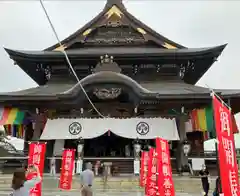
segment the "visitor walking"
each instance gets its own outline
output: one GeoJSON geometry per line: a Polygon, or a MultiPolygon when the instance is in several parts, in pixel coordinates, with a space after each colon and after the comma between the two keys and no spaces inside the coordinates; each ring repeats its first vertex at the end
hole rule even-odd
{"type": "Polygon", "coordinates": [[[35,187],[36,184],[40,183],[42,178],[41,179],[40,173],[38,167],[34,166],[29,166],[31,167],[28,167],[27,171],[23,168],[16,169],[13,175],[12,184],[12,186],[13,192],[9,195],[14,196],[30,196],[30,190],[35,187]],[[36,171],[37,175],[37,176],[29,180],[26,180],[26,176],[30,173],[35,173],[36,171]]]}
{"type": "Polygon", "coordinates": [[[204,193],[203,195],[206,196],[208,196],[209,188],[210,188],[209,183],[209,178],[208,180],[209,176],[209,172],[204,164],[203,166],[202,164],[202,169],[199,173],[200,177],[201,175],[202,186],[204,193]]]}
{"type": "Polygon", "coordinates": [[[50,174],[51,176],[55,176],[56,174],[56,160],[54,155],[50,160],[50,174]]]}
{"type": "Polygon", "coordinates": [[[82,171],[82,166],[83,162],[81,158],[82,157],[78,157],[76,164],[76,174],[78,174],[79,175],[82,171]]]}
{"type": "Polygon", "coordinates": [[[215,191],[214,189],[213,196],[219,196],[220,192],[221,187],[220,189],[221,186],[221,183],[219,175],[216,180],[215,191]]]}
{"type": "Polygon", "coordinates": [[[94,174],[92,170],[92,165],[91,163],[87,163],[86,168],[80,175],[81,192],[82,196],[92,196],[92,186],[94,178],[94,174]]]}
{"type": "Polygon", "coordinates": [[[99,169],[101,165],[101,162],[98,160],[97,160],[94,167],[95,176],[98,176],[99,174],[99,169]]]}

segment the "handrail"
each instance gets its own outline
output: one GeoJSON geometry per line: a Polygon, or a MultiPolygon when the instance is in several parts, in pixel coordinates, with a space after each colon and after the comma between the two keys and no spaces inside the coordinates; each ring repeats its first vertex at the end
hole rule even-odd
{"type": "MultiPolygon", "coordinates": [[[[114,158],[108,157],[110,158],[104,157],[93,157],[95,158],[89,157],[91,158],[87,157],[82,159],[85,160],[134,160],[134,158],[118,157],[112,157],[114,158]]],[[[27,156],[19,157],[15,156],[17,157],[12,156],[14,157],[0,157],[0,160],[9,159],[22,159],[24,160],[29,158],[27,156]]],[[[188,157],[188,160],[191,160],[195,158],[202,158],[206,160],[216,160],[216,157],[188,157]]],[[[55,157],[55,159],[63,159],[60,157],[55,157]]],[[[176,158],[172,157],[171,160],[176,160],[176,158]]],[[[46,157],[46,159],[50,159],[53,157],[46,157]]]]}
{"type": "Polygon", "coordinates": [[[128,160],[134,160],[134,157],[84,157],[83,160],[100,160],[98,159],[105,160],[110,160],[108,159],[115,160],[122,160],[120,159],[128,160]]]}

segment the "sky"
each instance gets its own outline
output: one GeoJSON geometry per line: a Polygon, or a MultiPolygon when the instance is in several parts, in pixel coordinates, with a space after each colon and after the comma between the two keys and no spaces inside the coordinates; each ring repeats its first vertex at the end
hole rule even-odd
{"type": "MultiPolygon", "coordinates": [[[[214,46],[228,43],[228,46],[218,60],[204,76],[197,85],[207,85],[213,88],[240,88],[240,66],[238,61],[240,40],[240,26],[236,25],[240,18],[240,1],[198,1],[192,0],[180,1],[169,0],[164,1],[160,0],[151,1],[137,0],[124,1],[127,10],[156,31],[172,40],[185,46],[192,48],[214,46]]],[[[30,78],[16,65],[9,58],[3,47],[14,49],[27,50],[41,50],[57,42],[38,0],[24,1],[19,0],[15,1],[3,0],[0,3],[0,66],[1,73],[0,82],[0,92],[18,90],[36,86],[35,82],[30,78]]],[[[79,0],[72,1],[57,0],[43,1],[60,38],[63,39],[81,27],[99,13],[104,7],[105,1],[97,0],[96,1],[90,0],[87,1],[79,0]]]]}
{"type": "MultiPolygon", "coordinates": [[[[183,1],[179,0],[157,0],[153,1],[147,0],[126,0],[124,3],[128,11],[150,27],[166,37],[189,48],[206,47],[219,45],[228,43],[228,45],[218,60],[201,79],[197,84],[203,86],[207,85],[212,88],[231,89],[240,89],[240,66],[238,58],[240,54],[240,26],[236,24],[240,21],[240,1],[222,0],[223,1],[209,0],[202,1],[192,0],[183,1]]],[[[58,42],[57,41],[50,27],[42,9],[39,1],[35,0],[22,1],[0,0],[0,83],[0,92],[19,90],[32,87],[37,86],[35,82],[29,77],[16,65],[15,66],[4,50],[4,47],[12,49],[29,50],[42,50],[58,42]]],[[[63,39],[77,30],[99,13],[103,8],[106,1],[96,0],[97,1],[89,0],[85,1],[81,0],[69,1],[71,0],[58,0],[46,1],[43,1],[47,10],[60,38],[63,39]]]]}

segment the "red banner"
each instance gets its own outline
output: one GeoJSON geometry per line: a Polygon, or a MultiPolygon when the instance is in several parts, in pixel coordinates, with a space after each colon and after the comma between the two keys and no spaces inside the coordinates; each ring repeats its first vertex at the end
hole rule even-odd
{"type": "Polygon", "coordinates": [[[222,188],[222,192],[223,192],[225,196],[239,196],[239,190],[238,173],[238,169],[236,157],[234,138],[232,129],[232,125],[231,110],[227,107],[216,97],[214,95],[213,99],[214,113],[215,121],[215,125],[218,143],[219,160],[220,172],[222,188]]]}
{"type": "Polygon", "coordinates": [[[158,158],[158,174],[159,174],[157,179],[158,191],[158,195],[165,196],[175,196],[174,186],[172,176],[172,171],[170,157],[169,146],[168,141],[160,138],[157,138],[156,141],[156,150],[158,158]]]}
{"type": "Polygon", "coordinates": [[[61,172],[60,179],[59,188],[65,190],[70,190],[72,185],[72,181],[74,165],[75,155],[75,149],[66,149],[63,151],[62,158],[61,172]]]}
{"type": "MultiPolygon", "coordinates": [[[[40,175],[42,176],[44,168],[45,153],[46,149],[46,143],[42,143],[36,142],[38,143],[30,143],[29,146],[29,152],[28,165],[34,165],[39,168],[40,175]]],[[[41,196],[41,184],[43,183],[38,183],[30,192],[30,196],[41,196]]],[[[30,179],[36,176],[36,174],[29,174],[31,175],[26,178],[30,179]]]]}
{"type": "Polygon", "coordinates": [[[146,183],[145,194],[148,196],[156,196],[156,191],[157,185],[156,187],[157,176],[156,178],[157,172],[157,164],[156,153],[154,148],[151,148],[149,152],[148,167],[147,178],[146,183]]]}
{"type": "Polygon", "coordinates": [[[141,166],[140,170],[141,168],[140,173],[140,185],[141,187],[145,187],[146,185],[147,176],[148,172],[147,174],[148,170],[148,166],[149,154],[147,151],[143,151],[141,154],[141,166]]]}

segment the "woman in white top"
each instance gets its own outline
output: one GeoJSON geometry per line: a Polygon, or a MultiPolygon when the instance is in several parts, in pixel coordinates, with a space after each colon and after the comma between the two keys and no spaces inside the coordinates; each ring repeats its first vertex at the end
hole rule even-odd
{"type": "Polygon", "coordinates": [[[21,168],[22,169],[16,169],[16,170],[13,175],[12,184],[13,191],[11,195],[14,196],[29,196],[30,194],[30,190],[35,187],[36,184],[40,183],[42,179],[40,175],[40,173],[38,167],[32,166],[28,168],[26,172],[25,169],[21,168]],[[26,177],[27,173],[33,173],[31,172],[36,172],[37,174],[37,176],[29,180],[26,180],[26,177]]]}

